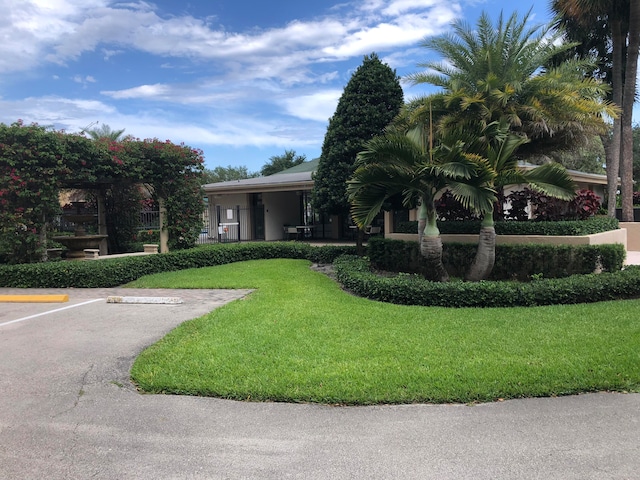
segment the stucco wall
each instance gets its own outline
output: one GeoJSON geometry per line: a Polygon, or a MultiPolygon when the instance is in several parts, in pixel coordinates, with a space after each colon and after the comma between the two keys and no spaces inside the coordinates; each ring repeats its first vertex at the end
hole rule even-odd
{"type": "Polygon", "coordinates": [[[620,227],[627,231],[627,251],[640,251],[640,222],[620,222],[620,227]]]}
{"type": "Polygon", "coordinates": [[[284,238],[283,225],[298,225],[300,222],[300,196],[293,190],[288,192],[263,193],[263,202],[265,210],[265,240],[270,241],[281,240],[284,238]]]}

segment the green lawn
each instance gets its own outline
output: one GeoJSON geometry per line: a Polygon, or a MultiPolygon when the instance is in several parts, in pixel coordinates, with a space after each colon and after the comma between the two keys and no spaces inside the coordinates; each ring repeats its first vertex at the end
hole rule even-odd
{"type": "Polygon", "coordinates": [[[431,402],[435,403],[488,401],[505,398],[559,395],[600,390],[639,391],[640,383],[640,300],[534,308],[470,309],[427,308],[385,304],[351,296],[325,275],[310,270],[308,261],[279,259],[254,261],[147,276],[128,286],[155,288],[256,288],[254,294],[180,326],[159,342],[143,352],[133,366],[132,377],[143,391],[201,395],[238,399],[356,404],[431,402]]]}

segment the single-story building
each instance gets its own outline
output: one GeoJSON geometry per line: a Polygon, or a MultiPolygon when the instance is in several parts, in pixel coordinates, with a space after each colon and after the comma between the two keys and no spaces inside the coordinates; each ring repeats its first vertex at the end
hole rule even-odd
{"type": "Polygon", "coordinates": [[[315,213],[311,204],[311,195],[313,187],[313,174],[317,169],[319,158],[269,176],[203,185],[208,200],[209,212],[209,237],[218,237],[219,241],[229,241],[262,240],[270,241],[294,238],[338,238],[337,222],[330,218],[325,220],[315,213]]]}
{"type": "MultiPolygon", "coordinates": [[[[203,186],[208,201],[208,237],[215,241],[277,240],[299,238],[338,239],[346,235],[338,217],[324,218],[315,212],[311,203],[311,195],[313,188],[313,175],[318,168],[319,158],[299,165],[292,168],[269,176],[208,184],[203,186]]],[[[578,189],[590,189],[603,199],[607,182],[605,175],[592,174],[570,170],[569,173],[576,183],[578,189]]],[[[393,233],[392,215],[386,214],[384,224],[385,234],[393,233]]],[[[532,165],[522,165],[524,169],[536,168],[532,165]]],[[[521,189],[517,187],[511,190],[521,189]]]]}

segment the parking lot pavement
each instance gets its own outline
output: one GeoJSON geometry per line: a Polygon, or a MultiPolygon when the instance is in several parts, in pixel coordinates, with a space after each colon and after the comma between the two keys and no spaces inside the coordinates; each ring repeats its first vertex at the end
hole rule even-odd
{"type": "Polygon", "coordinates": [[[3,303],[0,331],[0,478],[5,479],[284,479],[475,479],[506,478],[591,479],[636,478],[640,467],[640,395],[602,393],[558,398],[527,399],[471,406],[459,405],[425,405],[342,407],[298,404],[239,402],[208,398],[139,394],[129,379],[129,370],[136,355],[180,323],[199,316],[248,292],[93,289],[70,289],[69,309],[55,311],[61,304],[35,305],[9,312],[3,303]],[[134,295],[181,296],[185,303],[168,305],[106,304],[107,295],[134,295]],[[32,315],[40,315],[18,322],[6,323],[32,315]]]}

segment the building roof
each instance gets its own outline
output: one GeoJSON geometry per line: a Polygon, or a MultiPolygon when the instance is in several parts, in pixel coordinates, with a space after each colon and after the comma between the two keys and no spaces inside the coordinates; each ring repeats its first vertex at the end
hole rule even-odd
{"type": "Polygon", "coordinates": [[[255,193],[271,191],[280,191],[307,190],[313,188],[313,182],[312,175],[317,169],[319,159],[315,159],[308,162],[304,162],[291,168],[275,174],[267,176],[208,184],[203,186],[205,193],[255,193]]]}
{"type": "MultiPolygon", "coordinates": [[[[317,169],[320,158],[304,162],[289,169],[267,176],[208,184],[203,186],[205,193],[255,193],[279,191],[309,190],[313,188],[313,175],[317,169]]],[[[588,173],[572,170],[567,170],[572,179],[576,182],[598,185],[607,185],[606,175],[588,173]]],[[[519,166],[526,170],[534,169],[537,165],[522,162],[519,166]]]]}
{"type": "MultiPolygon", "coordinates": [[[[574,182],[588,183],[596,185],[607,185],[607,176],[603,174],[588,173],[580,171],[567,169],[567,172],[574,182]]],[[[537,165],[525,162],[522,162],[518,165],[525,170],[532,170],[540,165],[537,165]]]]}

